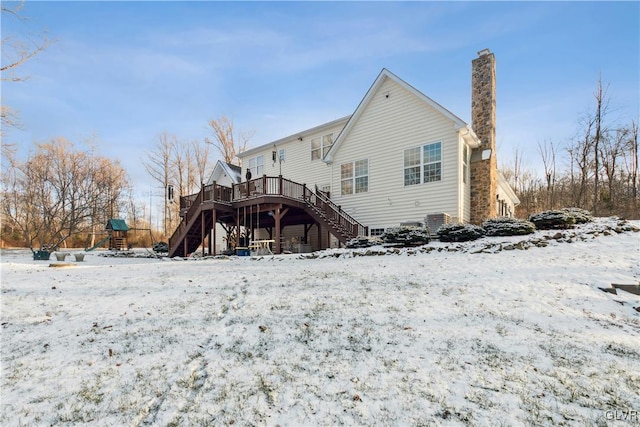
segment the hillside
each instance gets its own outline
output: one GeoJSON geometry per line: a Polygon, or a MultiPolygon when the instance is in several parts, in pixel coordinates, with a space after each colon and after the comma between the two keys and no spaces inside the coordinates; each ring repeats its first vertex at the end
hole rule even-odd
{"type": "Polygon", "coordinates": [[[616,295],[599,289],[640,281],[640,233],[614,219],[599,219],[575,230],[539,232],[527,237],[487,238],[463,244],[432,243],[419,249],[339,249],[304,255],[183,260],[105,257],[93,252],[70,268],[49,268],[51,262],[33,261],[29,251],[2,251],[1,294],[2,425],[305,425],[640,425],[640,296],[618,290],[616,295]]]}

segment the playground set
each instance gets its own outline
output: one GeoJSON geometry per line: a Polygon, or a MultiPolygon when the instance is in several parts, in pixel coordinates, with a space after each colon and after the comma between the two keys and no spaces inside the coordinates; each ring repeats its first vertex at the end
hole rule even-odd
{"type": "MultiPolygon", "coordinates": [[[[110,250],[122,250],[131,249],[132,246],[129,242],[129,231],[148,231],[150,235],[152,243],[156,243],[150,229],[134,228],[129,228],[124,219],[108,219],[104,233],[107,235],[101,239],[96,243],[90,246],[88,242],[84,252],[89,252],[104,246],[110,250]]],[[[31,248],[34,260],[49,260],[52,252],[56,251],[61,244],[65,241],[67,236],[53,245],[43,247],[39,250],[35,250],[31,248]]]]}

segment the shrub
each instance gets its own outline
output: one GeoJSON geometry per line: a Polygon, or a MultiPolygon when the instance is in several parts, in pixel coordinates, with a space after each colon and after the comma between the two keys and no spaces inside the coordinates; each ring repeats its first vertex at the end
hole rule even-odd
{"type": "Polygon", "coordinates": [[[515,218],[503,217],[491,219],[484,222],[482,226],[484,228],[486,236],[510,236],[532,234],[535,230],[535,225],[529,221],[515,218]]]}
{"type": "Polygon", "coordinates": [[[461,242],[475,240],[483,236],[485,230],[481,227],[469,224],[445,224],[438,229],[437,234],[440,241],[447,242],[461,242]]]}
{"type": "Polygon", "coordinates": [[[564,208],[560,210],[569,214],[575,218],[575,223],[580,224],[590,222],[592,221],[592,215],[589,211],[578,208],[572,207],[568,208],[564,208]]]}
{"type": "Polygon", "coordinates": [[[375,237],[369,238],[365,236],[358,236],[347,241],[345,245],[348,248],[364,248],[379,244],[381,243],[378,238],[375,237]]]}
{"type": "Polygon", "coordinates": [[[428,227],[398,227],[396,228],[390,228],[386,230],[381,237],[382,241],[387,244],[391,244],[399,246],[418,246],[426,244],[430,242],[430,231],[428,227]]]}
{"type": "Polygon", "coordinates": [[[562,210],[550,210],[534,214],[529,217],[529,219],[537,228],[542,230],[547,229],[561,229],[572,228],[576,222],[576,218],[571,214],[562,210]]]}

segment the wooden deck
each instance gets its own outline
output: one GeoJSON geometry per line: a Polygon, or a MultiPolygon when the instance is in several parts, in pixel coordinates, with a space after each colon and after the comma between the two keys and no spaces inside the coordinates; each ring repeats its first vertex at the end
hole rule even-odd
{"type": "Polygon", "coordinates": [[[368,234],[368,229],[346,213],[321,192],[316,189],[312,190],[305,185],[288,180],[281,176],[269,178],[267,175],[229,187],[214,184],[203,187],[199,193],[180,198],[181,222],[169,240],[169,256],[186,256],[196,250],[199,246],[208,247],[208,253],[215,255],[216,224],[222,224],[226,230],[232,230],[236,242],[240,242],[243,232],[248,232],[253,238],[256,230],[266,230],[270,240],[274,240],[273,253],[282,253],[282,246],[280,237],[283,228],[292,225],[304,225],[305,238],[312,225],[317,225],[318,234],[322,230],[327,231],[343,243],[354,237],[368,234]]]}

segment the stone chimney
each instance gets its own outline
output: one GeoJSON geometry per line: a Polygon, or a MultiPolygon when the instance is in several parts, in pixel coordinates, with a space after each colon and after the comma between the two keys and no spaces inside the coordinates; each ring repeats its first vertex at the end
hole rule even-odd
{"type": "Polygon", "coordinates": [[[497,167],[495,143],[496,129],[496,68],[494,54],[487,49],[478,52],[478,57],[472,61],[472,106],[471,110],[472,128],[480,140],[480,146],[472,151],[470,163],[470,185],[471,189],[470,202],[470,223],[479,224],[485,220],[497,216],[496,200],[497,194],[497,167]]]}

